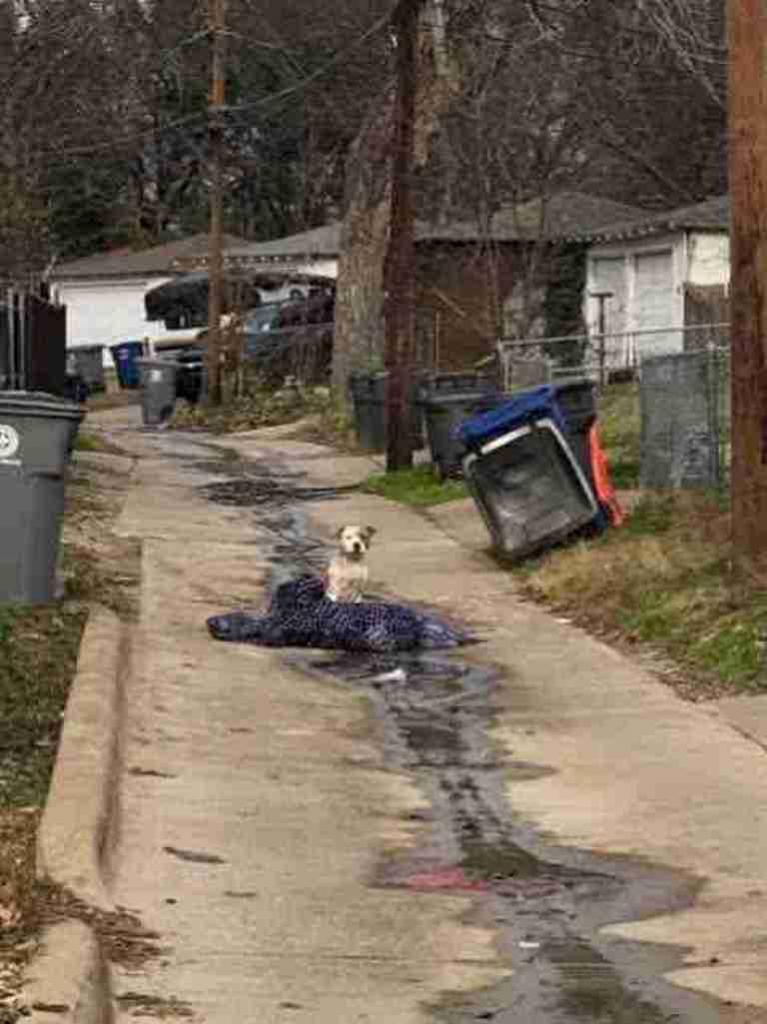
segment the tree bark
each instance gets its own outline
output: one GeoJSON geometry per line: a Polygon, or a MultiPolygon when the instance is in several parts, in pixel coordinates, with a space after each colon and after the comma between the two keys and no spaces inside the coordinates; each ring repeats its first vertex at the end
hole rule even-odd
{"type": "Polygon", "coordinates": [[[411,467],[413,444],[410,409],[414,338],[415,264],[412,182],[417,60],[417,34],[418,16],[423,0],[401,0],[394,17],[393,30],[395,34],[397,71],[393,133],[391,204],[389,239],[384,266],[385,365],[388,372],[387,387],[387,472],[411,467]]]}
{"type": "MultiPolygon", "coordinates": [[[[383,311],[384,293],[384,268],[388,247],[391,214],[395,95],[393,84],[388,83],[351,149],[347,164],[346,206],[341,238],[336,300],[332,388],[334,400],[344,408],[348,403],[347,380],[353,370],[383,369],[384,333],[383,311]]],[[[448,53],[444,33],[443,0],[424,0],[417,49],[416,115],[413,130],[413,166],[416,170],[427,162],[434,136],[457,88],[458,75],[448,53]]]]}
{"type": "Polygon", "coordinates": [[[767,0],[729,0],[730,70],[729,109],[730,131],[731,263],[731,315],[732,495],[733,545],[736,559],[743,563],[767,554],[767,64],[767,0]]]}
{"type": "Polygon", "coordinates": [[[388,240],[391,199],[391,167],[390,156],[394,108],[394,91],[389,86],[368,119],[352,148],[347,164],[347,186],[346,209],[341,235],[336,298],[332,382],[333,398],[342,406],[348,401],[347,383],[350,372],[383,368],[383,272],[388,240]]]}

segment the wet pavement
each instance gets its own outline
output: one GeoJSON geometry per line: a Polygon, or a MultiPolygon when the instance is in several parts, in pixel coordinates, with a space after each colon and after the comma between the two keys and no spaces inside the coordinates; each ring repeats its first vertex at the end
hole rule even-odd
{"type": "MultiPolygon", "coordinates": [[[[390,770],[407,773],[416,783],[424,803],[410,813],[418,843],[408,850],[381,854],[368,883],[375,889],[429,894],[459,893],[472,901],[465,922],[493,930],[499,955],[509,963],[510,974],[496,984],[464,994],[454,993],[428,1006],[435,1019],[451,1024],[487,1019],[504,1024],[579,1024],[584,1021],[624,1024],[766,1024],[767,1012],[701,995],[663,980],[663,975],[681,965],[688,951],[681,947],[635,942],[605,934],[603,926],[678,912],[693,905],[701,890],[701,879],[636,858],[606,856],[559,845],[522,818],[509,799],[509,780],[541,779],[555,770],[549,765],[514,759],[492,734],[500,708],[513,714],[515,691],[513,670],[492,663],[479,648],[470,654],[372,656],[286,651],[279,655],[290,669],[366,694],[375,739],[390,770]]],[[[340,498],[354,489],[318,486],[277,458],[248,459],[192,436],[166,434],[152,439],[156,451],[188,471],[201,496],[211,503],[238,509],[251,518],[252,543],[267,566],[267,589],[300,572],[323,569],[329,550],[326,540],[314,533],[311,504],[340,498]]]]}
{"type": "MultiPolygon", "coordinates": [[[[327,676],[367,691],[387,763],[413,773],[431,808],[415,817],[426,826],[418,848],[403,858],[389,858],[380,866],[373,885],[421,890],[476,892],[475,919],[496,929],[499,947],[515,965],[513,978],[487,991],[431,1007],[436,1017],[452,1024],[475,1020],[532,1024],[574,1024],[584,1021],[624,1024],[711,1024],[732,1021],[767,1022],[767,1013],[729,1006],[662,981],[662,975],[682,960],[680,950],[599,937],[601,926],[672,911],[691,904],[701,886],[694,879],[628,859],[612,860],[573,850],[551,849],[519,821],[506,798],[505,780],[547,774],[546,766],[509,762],[489,738],[494,718],[493,697],[499,686],[514,687],[502,669],[463,662],[460,655],[287,655],[288,663],[314,675],[327,676]]],[[[268,511],[257,525],[278,535],[269,556],[274,566],[273,585],[301,571],[323,568],[328,547],[311,539],[302,503],[331,499],[354,489],[304,486],[304,475],[273,463],[240,461],[232,478],[202,488],[211,501],[268,511]]]]}

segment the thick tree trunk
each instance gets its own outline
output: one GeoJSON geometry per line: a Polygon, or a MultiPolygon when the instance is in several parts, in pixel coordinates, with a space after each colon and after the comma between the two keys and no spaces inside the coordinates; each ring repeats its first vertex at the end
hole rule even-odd
{"type": "MultiPolygon", "coordinates": [[[[351,151],[347,164],[346,210],[342,232],[337,286],[332,384],[333,397],[342,406],[348,403],[347,380],[353,370],[383,369],[384,337],[383,309],[384,295],[384,269],[388,248],[391,207],[395,93],[390,83],[371,114],[351,151]]],[[[415,170],[423,166],[428,159],[433,138],[455,92],[457,76],[447,54],[444,36],[443,0],[426,0],[418,44],[417,95],[413,145],[415,170]]]]}
{"type": "Polygon", "coordinates": [[[767,554],[767,67],[765,63],[765,42],[767,38],[767,0],[730,0],[730,141],[731,257],[732,503],[733,537],[736,558],[745,563],[767,554]]]}
{"type": "Polygon", "coordinates": [[[347,165],[347,187],[346,210],[341,236],[336,301],[332,388],[334,399],[343,406],[347,401],[347,383],[350,372],[383,368],[383,273],[388,241],[391,200],[391,169],[390,152],[394,111],[394,92],[388,90],[369,118],[353,147],[347,165]]]}

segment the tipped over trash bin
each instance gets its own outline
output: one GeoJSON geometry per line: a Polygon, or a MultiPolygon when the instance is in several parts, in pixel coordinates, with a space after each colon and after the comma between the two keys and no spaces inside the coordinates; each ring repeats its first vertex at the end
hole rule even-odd
{"type": "Polygon", "coordinates": [[[85,413],[83,407],[40,392],[7,392],[0,392],[0,567],[0,603],[42,604],[51,602],[55,595],[55,578],[64,506],[65,472],[74,438],[85,413]]]}
{"type": "Polygon", "coordinates": [[[515,559],[546,549],[589,527],[605,526],[605,518],[591,481],[569,443],[570,429],[553,386],[544,386],[514,395],[499,408],[467,420],[459,429],[459,436],[470,452],[464,460],[464,475],[497,550],[515,559]]]}
{"type": "Polygon", "coordinates": [[[144,426],[156,427],[165,423],[173,414],[176,397],[176,380],[179,367],[177,363],[169,360],[144,358],[137,361],[141,385],[142,413],[144,426]]]}

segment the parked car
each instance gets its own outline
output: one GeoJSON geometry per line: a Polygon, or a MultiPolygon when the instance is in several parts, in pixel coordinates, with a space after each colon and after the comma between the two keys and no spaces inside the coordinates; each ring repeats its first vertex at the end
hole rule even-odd
{"type": "MultiPolygon", "coordinates": [[[[279,385],[287,375],[309,376],[316,380],[329,374],[332,355],[334,296],[332,292],[322,291],[301,299],[265,303],[246,312],[242,318],[242,356],[247,368],[255,371],[266,380],[279,385]]],[[[208,333],[206,328],[198,333],[198,344],[175,356],[180,366],[177,377],[177,396],[195,404],[200,398],[205,351],[203,341],[208,333]]]]}
{"type": "Polygon", "coordinates": [[[320,292],[299,301],[290,301],[280,304],[279,308],[260,329],[253,330],[245,323],[243,341],[243,357],[248,367],[255,365],[266,379],[278,383],[287,375],[319,380],[329,374],[331,365],[335,298],[333,292],[320,292]]]}
{"type": "Polygon", "coordinates": [[[242,325],[244,335],[256,335],[269,332],[279,323],[281,311],[286,306],[286,301],[267,302],[246,313],[243,318],[242,325]]]}
{"type": "MultiPolygon", "coordinates": [[[[209,331],[205,328],[197,333],[197,342],[181,352],[174,353],[174,359],[179,365],[177,376],[176,391],[177,397],[182,398],[193,404],[198,402],[201,394],[205,353],[204,341],[209,331]]],[[[242,326],[244,338],[256,338],[273,329],[284,302],[268,302],[250,310],[242,317],[242,326]]]]}

